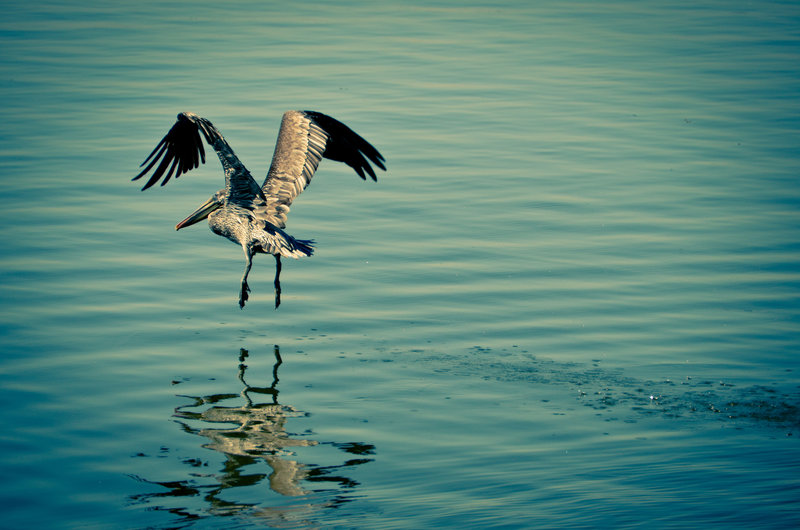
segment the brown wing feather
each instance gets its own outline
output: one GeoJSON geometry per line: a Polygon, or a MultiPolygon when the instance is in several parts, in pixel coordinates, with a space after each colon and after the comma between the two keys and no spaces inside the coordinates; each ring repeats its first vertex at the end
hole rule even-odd
{"type": "Polygon", "coordinates": [[[309,184],[322,158],[327,158],[345,163],[354,169],[365,180],[365,171],[375,181],[376,176],[367,159],[385,171],[384,159],[376,149],[348,127],[332,117],[313,111],[288,111],[283,116],[271,165],[262,189],[267,201],[266,210],[267,220],[278,227],[285,227],[289,207],[293,201],[309,184]]]}

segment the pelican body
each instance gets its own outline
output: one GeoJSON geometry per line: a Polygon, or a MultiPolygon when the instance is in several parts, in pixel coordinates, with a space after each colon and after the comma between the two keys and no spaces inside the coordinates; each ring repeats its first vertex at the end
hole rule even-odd
{"type": "Polygon", "coordinates": [[[264,184],[260,187],[224,138],[209,120],[188,112],[178,114],[176,122],[141,165],[145,168],[132,180],[140,179],[152,170],[152,174],[142,190],[149,188],[160,180],[163,187],[174,174],[176,178],[205,162],[204,139],[218,155],[225,175],[225,186],[176,226],[176,231],[207,218],[210,230],[242,246],[246,260],[246,266],[241,281],[239,305],[242,309],[249,297],[250,289],[247,280],[256,253],[272,254],[276,258],[275,293],[275,308],[280,305],[280,285],[281,257],[299,258],[313,254],[313,241],[296,239],[284,231],[290,204],[309,184],[322,158],[345,162],[365,181],[368,174],[373,181],[377,180],[372,164],[385,171],[384,158],[374,147],[344,124],[327,115],[312,111],[288,111],[283,116],[272,161],[264,184]]]}

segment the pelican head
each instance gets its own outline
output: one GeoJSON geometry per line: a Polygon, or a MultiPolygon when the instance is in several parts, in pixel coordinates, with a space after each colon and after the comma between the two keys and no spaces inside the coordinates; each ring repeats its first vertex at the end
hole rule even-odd
{"type": "Polygon", "coordinates": [[[190,215],[175,226],[176,230],[192,225],[207,218],[210,214],[224,205],[225,190],[220,190],[199,207],[190,215]]]}

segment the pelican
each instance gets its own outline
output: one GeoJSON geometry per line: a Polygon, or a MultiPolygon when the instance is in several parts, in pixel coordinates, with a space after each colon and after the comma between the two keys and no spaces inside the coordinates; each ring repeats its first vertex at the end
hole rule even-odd
{"type": "Polygon", "coordinates": [[[280,285],[281,257],[299,258],[313,254],[313,241],[297,239],[284,231],[290,204],[309,184],[322,158],[343,162],[354,169],[363,181],[368,174],[374,182],[378,180],[370,163],[385,171],[384,158],[373,146],[343,123],[327,115],[313,111],[287,111],[283,116],[271,164],[264,182],[260,187],[211,121],[189,112],[178,113],[176,122],[141,165],[146,167],[132,179],[137,180],[154,170],[142,190],[148,189],[162,178],[161,185],[165,185],[174,174],[176,178],[205,162],[205,153],[201,136],[216,152],[221,162],[225,177],[225,188],[218,191],[174,228],[179,230],[207,218],[211,231],[240,245],[245,253],[246,265],[240,287],[239,306],[244,309],[250,290],[247,280],[256,253],[272,254],[276,259],[275,290],[275,309],[280,305],[280,285]]]}

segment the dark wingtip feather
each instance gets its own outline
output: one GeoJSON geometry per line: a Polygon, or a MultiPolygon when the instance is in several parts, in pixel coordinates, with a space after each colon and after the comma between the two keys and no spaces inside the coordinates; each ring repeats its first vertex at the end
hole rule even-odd
{"type": "Polygon", "coordinates": [[[376,174],[367,159],[380,169],[386,172],[385,159],[377,149],[345,124],[332,117],[316,111],[307,110],[302,112],[311,119],[330,136],[323,157],[342,162],[353,168],[362,179],[366,180],[365,171],[369,174],[373,181],[377,181],[376,174]]]}
{"type": "Polygon", "coordinates": [[[131,180],[137,180],[153,170],[152,174],[142,190],[148,189],[163,177],[161,185],[165,185],[173,176],[178,177],[205,162],[205,151],[203,145],[203,139],[200,134],[201,129],[206,139],[210,141],[210,134],[216,133],[212,123],[188,113],[179,113],[175,123],[140,166],[147,166],[131,180]]]}

